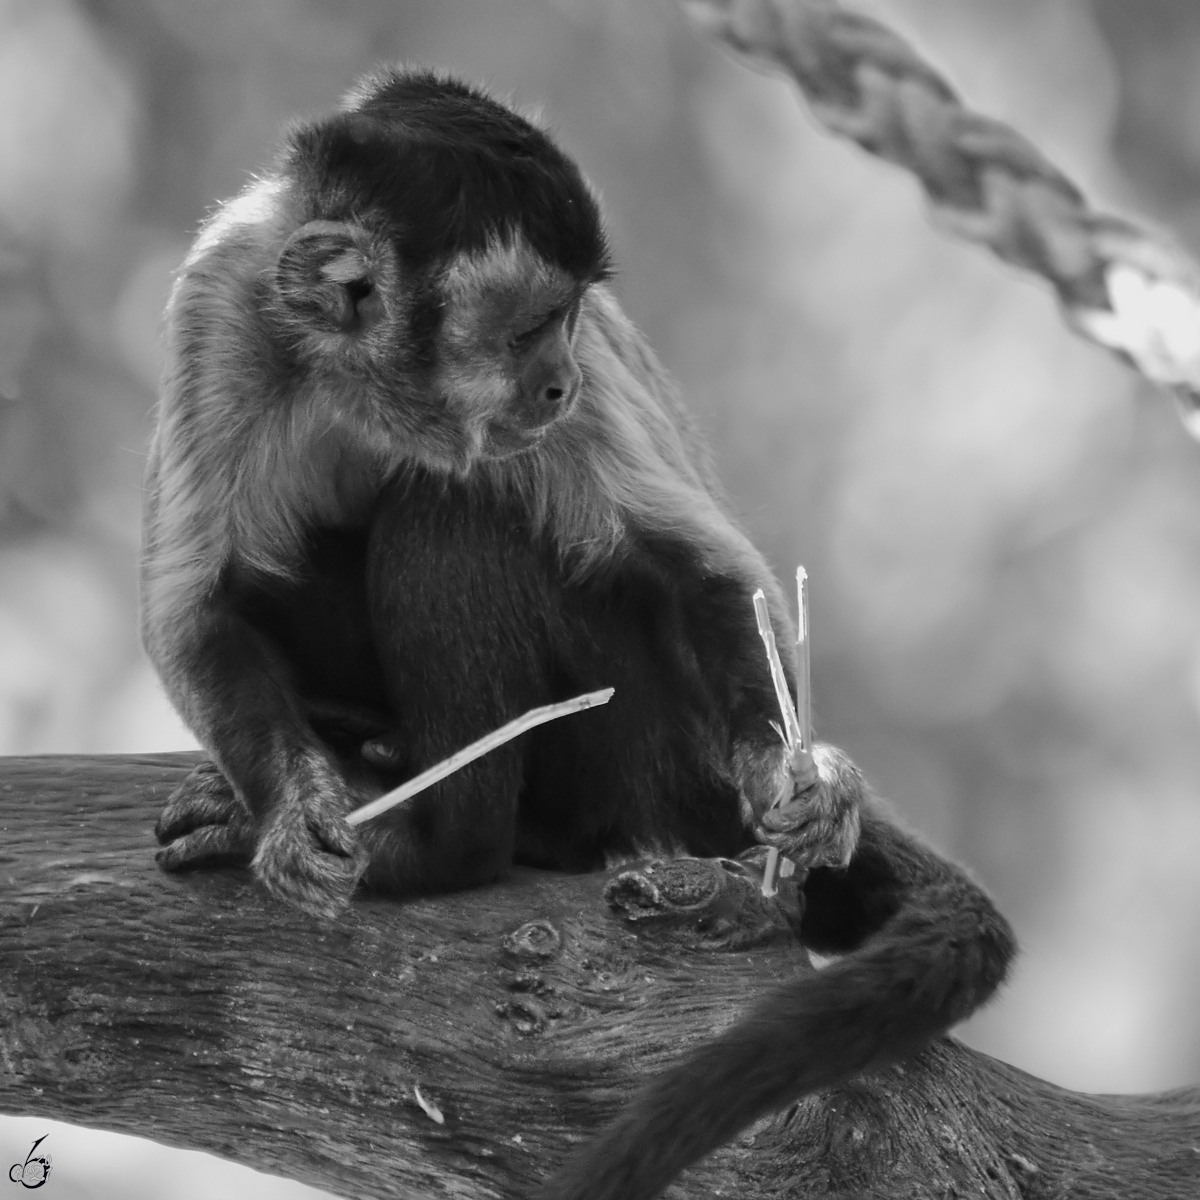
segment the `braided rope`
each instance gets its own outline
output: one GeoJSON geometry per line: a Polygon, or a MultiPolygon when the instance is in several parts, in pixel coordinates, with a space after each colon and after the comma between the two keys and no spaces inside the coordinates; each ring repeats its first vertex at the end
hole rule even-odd
{"type": "Polygon", "coordinates": [[[968,111],[950,85],[901,38],[877,20],[845,10],[837,0],[681,0],[692,21],[751,59],[784,70],[797,81],[817,119],[830,131],[853,140],[873,154],[910,169],[923,183],[938,225],[959,236],[985,244],[1002,259],[1043,275],[1055,287],[1068,323],[1087,338],[1111,350],[1174,396],[1187,429],[1200,441],[1200,267],[1173,241],[1123,218],[1092,211],[1079,189],[1023,136],[1002,122],[968,111]]]}

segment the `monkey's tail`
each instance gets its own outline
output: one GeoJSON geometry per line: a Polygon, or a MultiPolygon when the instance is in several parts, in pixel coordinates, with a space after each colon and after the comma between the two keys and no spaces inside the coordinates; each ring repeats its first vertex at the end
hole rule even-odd
{"type": "Polygon", "coordinates": [[[935,876],[907,889],[900,906],[864,947],[768,994],[736,1025],[651,1082],[610,1127],[566,1164],[544,1189],[545,1200],[652,1200],[682,1170],[762,1116],[815,1091],[912,1054],[981,1005],[1002,982],[1016,949],[1012,931],[984,893],[953,867],[924,850],[937,865],[935,876]]]}

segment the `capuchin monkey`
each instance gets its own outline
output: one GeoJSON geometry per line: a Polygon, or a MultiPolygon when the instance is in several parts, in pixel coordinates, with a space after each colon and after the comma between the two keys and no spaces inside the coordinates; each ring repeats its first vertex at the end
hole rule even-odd
{"type": "Polygon", "coordinates": [[[477,90],[435,74],[385,71],[365,79],[332,115],[293,126],[273,167],[207,221],[180,272],[168,307],[166,368],[147,476],[142,583],[144,642],[172,701],[211,756],[172,795],[157,827],[164,869],[247,863],[267,890],[314,913],[335,916],[359,884],[397,895],[492,881],[513,861],[579,872],[645,853],[733,856],[768,840],[804,871],[803,941],[840,959],[763,999],[745,1020],[652,1083],[602,1139],[569,1162],[543,1194],[556,1200],[650,1200],[681,1170],[757,1118],[807,1093],[912,1052],[975,1009],[1001,984],[1015,947],[1007,924],[969,877],[889,822],[841,752],[816,746],[817,784],[795,780],[776,729],[777,703],[751,600],[764,589],[792,683],[790,618],[767,564],[726,513],[706,455],[666,375],[609,290],[609,251],[596,200],[577,168],[540,129],[477,90]],[[531,707],[611,685],[612,702],[524,735],[379,818],[352,829],[348,812],[531,707]]]}

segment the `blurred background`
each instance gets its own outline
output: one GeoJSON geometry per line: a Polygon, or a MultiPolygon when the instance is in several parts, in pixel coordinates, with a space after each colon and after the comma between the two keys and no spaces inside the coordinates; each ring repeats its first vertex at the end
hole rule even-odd
{"type": "MultiPolygon", "coordinates": [[[[816,130],[787,83],[753,74],[695,35],[669,0],[0,0],[0,753],[127,752],[191,747],[139,653],[135,620],[140,478],[160,357],[159,320],[172,272],[212,202],[236,192],[273,149],[282,121],[329,107],[363,69],[383,59],[450,68],[541,114],[603,194],[616,250],[619,295],[676,375],[712,439],[735,509],[784,577],[801,561],[810,571],[817,731],[848,750],[914,827],[977,871],[1018,927],[1024,954],[1007,994],[962,1032],[969,1042],[1063,1086],[1104,1091],[1159,1089],[1200,1080],[1200,456],[1164,400],[1064,328],[1047,288],[932,230],[913,181],[816,130]]],[[[920,45],[977,109],[1013,122],[1102,203],[1167,224],[1200,253],[1200,8],[1191,0],[861,0],[920,45]]],[[[55,1164],[48,1197],[315,1196],[220,1164],[36,1120],[0,1121],[0,1150],[17,1160],[46,1129],[55,1164]]]]}

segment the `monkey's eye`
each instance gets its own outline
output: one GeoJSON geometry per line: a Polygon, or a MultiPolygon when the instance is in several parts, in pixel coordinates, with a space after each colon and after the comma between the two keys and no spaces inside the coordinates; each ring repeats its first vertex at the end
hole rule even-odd
{"type": "Polygon", "coordinates": [[[575,319],[578,313],[579,301],[577,300],[568,305],[564,305],[554,309],[538,324],[511,337],[507,344],[514,353],[521,353],[528,349],[535,341],[555,325],[565,323],[568,337],[572,336],[575,319]]]}
{"type": "Polygon", "coordinates": [[[509,349],[515,353],[521,353],[528,349],[537,338],[547,329],[554,319],[553,316],[534,327],[512,336],[507,343],[509,349]]]}

